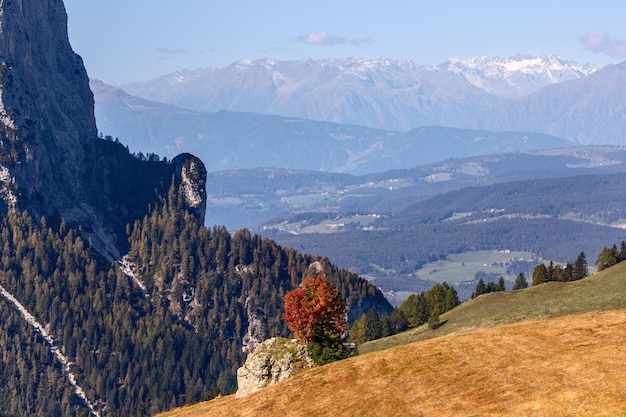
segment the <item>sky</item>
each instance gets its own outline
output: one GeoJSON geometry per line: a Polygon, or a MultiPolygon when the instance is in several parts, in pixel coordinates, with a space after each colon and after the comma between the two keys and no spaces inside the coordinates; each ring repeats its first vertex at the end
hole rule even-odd
{"type": "Polygon", "coordinates": [[[269,58],[284,60],[343,57],[409,59],[419,64],[439,64],[451,57],[465,59],[477,56],[497,56],[505,58],[518,54],[536,56],[555,53],[565,59],[602,66],[626,60],[626,2],[611,0],[581,1],[577,0],[563,1],[450,0],[444,1],[372,0],[265,0],[177,0],[65,0],[70,40],[74,50],[82,56],[90,76],[112,84],[147,80],[182,69],[221,68],[239,60],[269,58]]]}

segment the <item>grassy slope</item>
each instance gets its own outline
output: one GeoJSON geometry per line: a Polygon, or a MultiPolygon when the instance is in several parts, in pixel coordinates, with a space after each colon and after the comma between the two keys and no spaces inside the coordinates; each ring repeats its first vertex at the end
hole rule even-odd
{"type": "Polygon", "coordinates": [[[360,346],[359,353],[366,353],[453,333],[529,320],[562,316],[606,309],[626,308],[626,262],[582,280],[568,283],[547,283],[524,290],[493,293],[487,294],[466,302],[449,312],[441,316],[442,326],[434,332],[424,326],[390,337],[373,341],[360,346]]]}
{"type": "Polygon", "coordinates": [[[623,360],[626,346],[626,263],[579,282],[564,284],[552,283],[522,291],[490,294],[464,304],[442,318],[448,322],[436,331],[412,331],[366,347],[371,353],[315,369],[241,399],[231,396],[167,413],[163,417],[286,415],[293,416],[321,416],[325,415],[376,416],[404,415],[427,416],[515,415],[532,416],[626,416],[626,367],[623,360]],[[412,341],[431,338],[417,343],[412,341]]]}

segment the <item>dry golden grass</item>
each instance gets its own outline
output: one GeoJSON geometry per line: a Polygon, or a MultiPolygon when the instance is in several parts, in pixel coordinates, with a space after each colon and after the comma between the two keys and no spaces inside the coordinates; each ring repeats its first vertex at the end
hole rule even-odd
{"type": "Polygon", "coordinates": [[[375,340],[359,346],[359,353],[368,353],[418,341],[440,337],[444,335],[500,325],[516,323],[527,320],[534,320],[611,309],[626,309],[626,261],[582,280],[567,283],[553,282],[540,285],[523,290],[491,293],[486,294],[464,303],[440,317],[446,324],[433,331],[424,326],[389,337],[375,340]]]}
{"type": "Polygon", "coordinates": [[[162,414],[162,417],[236,416],[323,416],[332,415],[355,416],[551,416],[608,416],[613,417],[626,416],[626,309],[593,312],[505,325],[445,336],[363,355],[308,371],[242,399],[231,396],[162,414]]]}

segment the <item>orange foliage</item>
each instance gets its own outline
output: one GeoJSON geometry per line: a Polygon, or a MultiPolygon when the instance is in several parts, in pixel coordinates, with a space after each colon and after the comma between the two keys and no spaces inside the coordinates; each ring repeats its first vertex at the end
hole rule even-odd
{"type": "Polygon", "coordinates": [[[326,337],[337,338],[341,337],[341,333],[347,329],[346,304],[337,291],[328,281],[325,276],[320,275],[306,278],[300,287],[285,294],[284,299],[285,320],[297,339],[304,342],[310,342],[319,337],[326,337]]]}

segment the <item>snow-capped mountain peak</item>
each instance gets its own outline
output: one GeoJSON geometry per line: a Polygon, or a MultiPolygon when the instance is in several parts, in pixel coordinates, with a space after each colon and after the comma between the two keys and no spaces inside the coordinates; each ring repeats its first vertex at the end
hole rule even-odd
{"type": "Polygon", "coordinates": [[[517,55],[507,58],[482,56],[468,59],[451,58],[438,66],[417,64],[413,61],[384,58],[369,59],[353,57],[280,61],[269,58],[238,61],[226,67],[189,70],[183,70],[148,82],[128,84],[123,87],[129,93],[154,101],[166,103],[193,110],[213,112],[223,110],[252,112],[360,125],[402,131],[425,125],[462,124],[461,115],[474,113],[478,107],[487,108],[503,100],[526,97],[545,87],[566,81],[584,78],[599,69],[592,65],[581,64],[563,59],[556,55],[532,56],[517,55]]]}
{"type": "Polygon", "coordinates": [[[581,64],[563,59],[556,55],[550,54],[537,57],[521,55],[517,55],[507,58],[483,56],[466,59],[450,58],[438,67],[463,77],[467,81],[496,95],[505,97],[524,96],[546,85],[584,77],[598,70],[596,66],[589,64],[581,64]]]}

